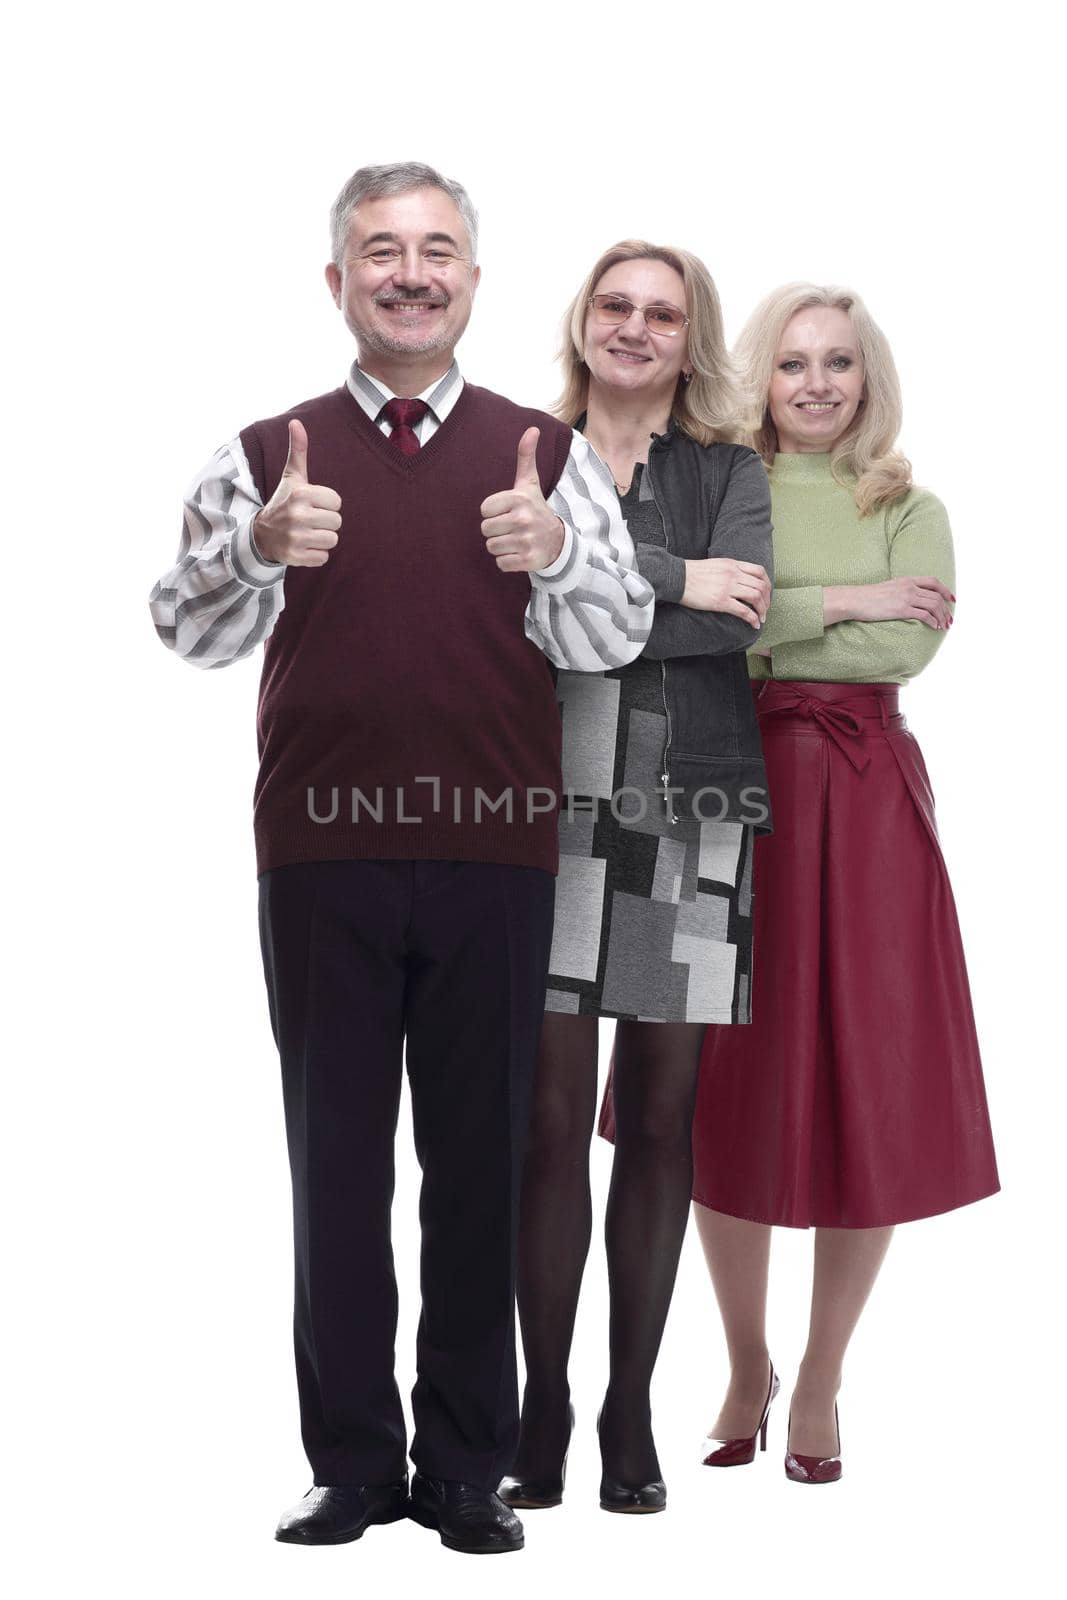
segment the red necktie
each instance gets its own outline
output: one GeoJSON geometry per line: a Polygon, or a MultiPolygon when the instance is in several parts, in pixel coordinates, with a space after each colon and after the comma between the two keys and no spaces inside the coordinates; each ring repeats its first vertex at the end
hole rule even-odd
{"type": "Polygon", "coordinates": [[[420,450],[419,440],[414,431],[414,424],[421,420],[430,409],[426,402],[420,399],[393,398],[383,407],[382,414],[391,426],[390,442],[405,455],[413,455],[420,450]]]}

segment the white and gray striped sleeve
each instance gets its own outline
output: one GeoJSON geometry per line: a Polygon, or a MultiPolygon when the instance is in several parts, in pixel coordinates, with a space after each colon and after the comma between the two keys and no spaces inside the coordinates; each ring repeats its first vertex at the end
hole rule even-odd
{"type": "Polygon", "coordinates": [[[262,503],[239,438],[220,448],[191,484],[185,495],[183,528],[177,564],[154,585],[148,601],[158,636],[179,656],[202,668],[221,668],[250,654],[271,632],[283,608],[285,564],[264,561],[255,546],[250,526],[262,503]]]}
{"type": "Polygon", "coordinates": [[[621,513],[611,474],[583,435],[574,431],[569,455],[560,479],[548,502],[565,524],[564,544],[558,559],[547,568],[530,573],[532,592],[525,616],[525,633],[557,667],[590,672],[620,667],[640,655],[651,629],[654,610],[654,591],[636,569],[635,549],[621,513]]]}

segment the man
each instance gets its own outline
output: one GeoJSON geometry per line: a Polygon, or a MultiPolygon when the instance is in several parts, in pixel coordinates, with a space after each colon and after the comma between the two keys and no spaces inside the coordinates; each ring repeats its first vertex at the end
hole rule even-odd
{"type": "Polygon", "coordinates": [[[150,596],[157,632],[180,656],[202,667],[223,667],[266,642],[258,712],[260,763],[254,807],[264,968],[282,1075],[294,1200],[296,1357],[303,1437],[315,1485],[276,1530],[286,1542],[337,1543],[360,1537],[367,1526],[411,1515],[455,1549],[484,1552],[520,1548],[522,1524],[494,1493],[518,1440],[513,1298],[519,1181],[551,940],[561,728],[550,665],[594,671],[621,665],[638,655],[652,625],[652,589],[637,573],[609,475],[583,439],[555,420],[463,382],[453,358],[477,289],[476,216],[464,189],[420,163],[358,170],[334,202],[327,284],[358,346],[347,385],[252,426],[218,452],[189,490],[180,559],[150,596]],[[405,1040],[417,1153],[421,1164],[422,1286],[411,1455],[417,1469],[408,1497],[405,1425],[393,1368],[397,1302],[390,1241],[394,1143],[405,1040]]]}

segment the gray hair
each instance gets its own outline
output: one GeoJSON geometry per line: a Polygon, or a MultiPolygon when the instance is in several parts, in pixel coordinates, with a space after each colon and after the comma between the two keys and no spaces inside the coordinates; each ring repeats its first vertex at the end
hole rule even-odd
{"type": "Polygon", "coordinates": [[[333,263],[341,268],[348,224],[352,213],[363,201],[401,194],[424,187],[434,187],[442,190],[450,197],[460,213],[471,241],[471,265],[477,258],[478,216],[466,191],[457,181],[446,178],[435,169],[423,163],[405,162],[362,167],[349,178],[331,207],[330,220],[333,263]]]}

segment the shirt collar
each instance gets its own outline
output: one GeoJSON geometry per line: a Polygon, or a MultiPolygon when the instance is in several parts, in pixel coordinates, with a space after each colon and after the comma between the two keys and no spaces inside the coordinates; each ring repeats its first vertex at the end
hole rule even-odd
{"type": "MultiPolygon", "coordinates": [[[[378,380],[371,377],[354,361],[346,380],[348,389],[370,419],[376,422],[384,405],[396,395],[378,380]]],[[[447,372],[417,397],[426,402],[439,424],[443,423],[458,399],[464,384],[457,363],[454,359],[447,372]]]]}

